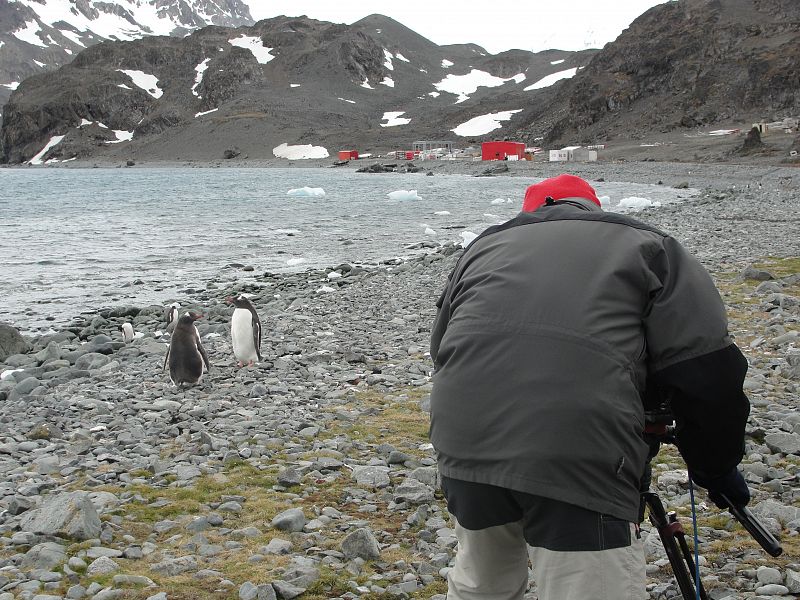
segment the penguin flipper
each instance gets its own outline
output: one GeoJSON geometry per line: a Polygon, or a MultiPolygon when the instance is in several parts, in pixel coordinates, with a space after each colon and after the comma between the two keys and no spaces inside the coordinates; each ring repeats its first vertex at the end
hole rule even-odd
{"type": "Polygon", "coordinates": [[[254,311],[253,314],[252,326],[253,334],[253,342],[257,357],[260,362],[262,359],[260,350],[261,342],[261,337],[262,329],[259,317],[254,311]]]}
{"type": "Polygon", "coordinates": [[[208,356],[198,336],[196,342],[197,348],[201,356],[206,369],[206,371],[210,371],[210,366],[208,356]]]}
{"type": "Polygon", "coordinates": [[[170,355],[171,347],[171,345],[169,345],[165,357],[164,363],[162,369],[163,373],[166,369],[170,355]]]}

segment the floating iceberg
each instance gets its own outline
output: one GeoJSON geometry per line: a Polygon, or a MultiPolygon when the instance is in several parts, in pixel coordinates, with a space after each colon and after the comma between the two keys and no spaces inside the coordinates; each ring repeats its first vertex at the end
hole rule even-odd
{"type": "Polygon", "coordinates": [[[294,258],[286,260],[288,266],[295,266],[305,262],[305,258],[294,258]]]}
{"type": "Polygon", "coordinates": [[[387,194],[388,198],[392,200],[421,200],[420,196],[417,194],[417,190],[397,190],[387,194]]]}
{"type": "Polygon", "coordinates": [[[317,198],[325,196],[325,192],[323,188],[302,187],[300,188],[290,189],[287,193],[288,196],[297,197],[310,197],[317,198]]]}
{"type": "Polygon", "coordinates": [[[479,236],[473,232],[469,231],[461,231],[460,235],[462,239],[461,246],[465,248],[479,236]]]}
{"type": "Polygon", "coordinates": [[[657,207],[661,206],[661,203],[657,201],[652,201],[646,198],[638,197],[626,197],[621,200],[617,208],[624,209],[632,209],[637,210],[649,207],[657,207]]]}

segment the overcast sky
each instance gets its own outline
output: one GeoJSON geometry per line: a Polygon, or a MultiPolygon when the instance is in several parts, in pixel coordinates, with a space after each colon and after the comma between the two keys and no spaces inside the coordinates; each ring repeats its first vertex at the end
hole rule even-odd
{"type": "Polygon", "coordinates": [[[350,24],[370,14],[379,13],[392,18],[439,45],[459,43],[476,43],[493,54],[513,48],[536,51],[552,48],[567,50],[579,50],[591,47],[600,47],[616,38],[633,20],[652,6],[662,3],[666,0],[521,0],[501,2],[482,0],[434,0],[391,2],[372,2],[348,0],[243,0],[249,5],[252,16],[257,20],[281,15],[292,16],[306,15],[319,20],[350,24]]]}

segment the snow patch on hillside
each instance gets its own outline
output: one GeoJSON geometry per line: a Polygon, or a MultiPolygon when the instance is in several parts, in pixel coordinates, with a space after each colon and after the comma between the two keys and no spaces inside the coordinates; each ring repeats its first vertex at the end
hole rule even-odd
{"type": "Polygon", "coordinates": [[[116,70],[127,75],[137,87],[142,89],[155,98],[159,98],[163,95],[163,91],[158,86],[159,79],[152,74],[148,74],[138,70],[132,70],[118,69],[116,70]]]}
{"type": "Polygon", "coordinates": [[[483,135],[497,129],[502,127],[501,121],[508,121],[516,113],[521,112],[522,109],[503,111],[479,116],[471,119],[451,130],[457,135],[467,137],[483,135]]]}
{"type": "Polygon", "coordinates": [[[542,78],[536,82],[524,88],[524,91],[528,91],[548,87],[561,80],[573,77],[576,73],[578,69],[577,67],[573,68],[551,74],[542,78]]]}
{"type": "Polygon", "coordinates": [[[325,147],[309,145],[291,145],[284,143],[272,149],[274,155],[279,158],[285,158],[291,160],[321,158],[327,158],[329,154],[325,147]]]}
{"type": "Polygon", "coordinates": [[[234,46],[249,50],[260,64],[265,64],[275,58],[271,53],[272,48],[266,47],[263,44],[261,38],[254,36],[249,36],[243,35],[237,38],[231,39],[230,38],[229,43],[234,46]]]}
{"type": "Polygon", "coordinates": [[[457,103],[461,103],[469,99],[469,95],[475,93],[479,87],[495,87],[500,86],[509,81],[513,80],[518,83],[525,79],[525,74],[519,74],[509,78],[503,78],[494,76],[487,72],[476,69],[472,69],[469,74],[461,75],[457,75],[451,74],[440,81],[433,84],[437,90],[452,93],[458,95],[457,103]]]}
{"type": "Polygon", "coordinates": [[[387,123],[380,123],[381,127],[388,127],[408,124],[412,120],[409,118],[400,118],[400,115],[404,114],[405,111],[392,111],[390,112],[384,112],[382,119],[387,121],[387,123]]]}
{"type": "Polygon", "coordinates": [[[45,48],[47,45],[41,40],[37,34],[41,30],[39,24],[34,21],[26,22],[24,26],[18,30],[12,33],[16,38],[29,44],[45,48]]]}

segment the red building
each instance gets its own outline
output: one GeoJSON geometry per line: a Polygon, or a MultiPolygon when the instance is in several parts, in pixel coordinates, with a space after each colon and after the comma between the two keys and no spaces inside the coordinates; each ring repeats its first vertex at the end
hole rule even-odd
{"type": "Polygon", "coordinates": [[[491,141],[489,142],[483,142],[481,147],[482,153],[482,160],[505,160],[510,156],[514,156],[521,161],[525,156],[525,144],[517,142],[503,141],[491,141]]]}
{"type": "Polygon", "coordinates": [[[338,153],[339,160],[349,160],[353,159],[354,160],[359,158],[358,151],[356,150],[340,150],[338,153]]]}

